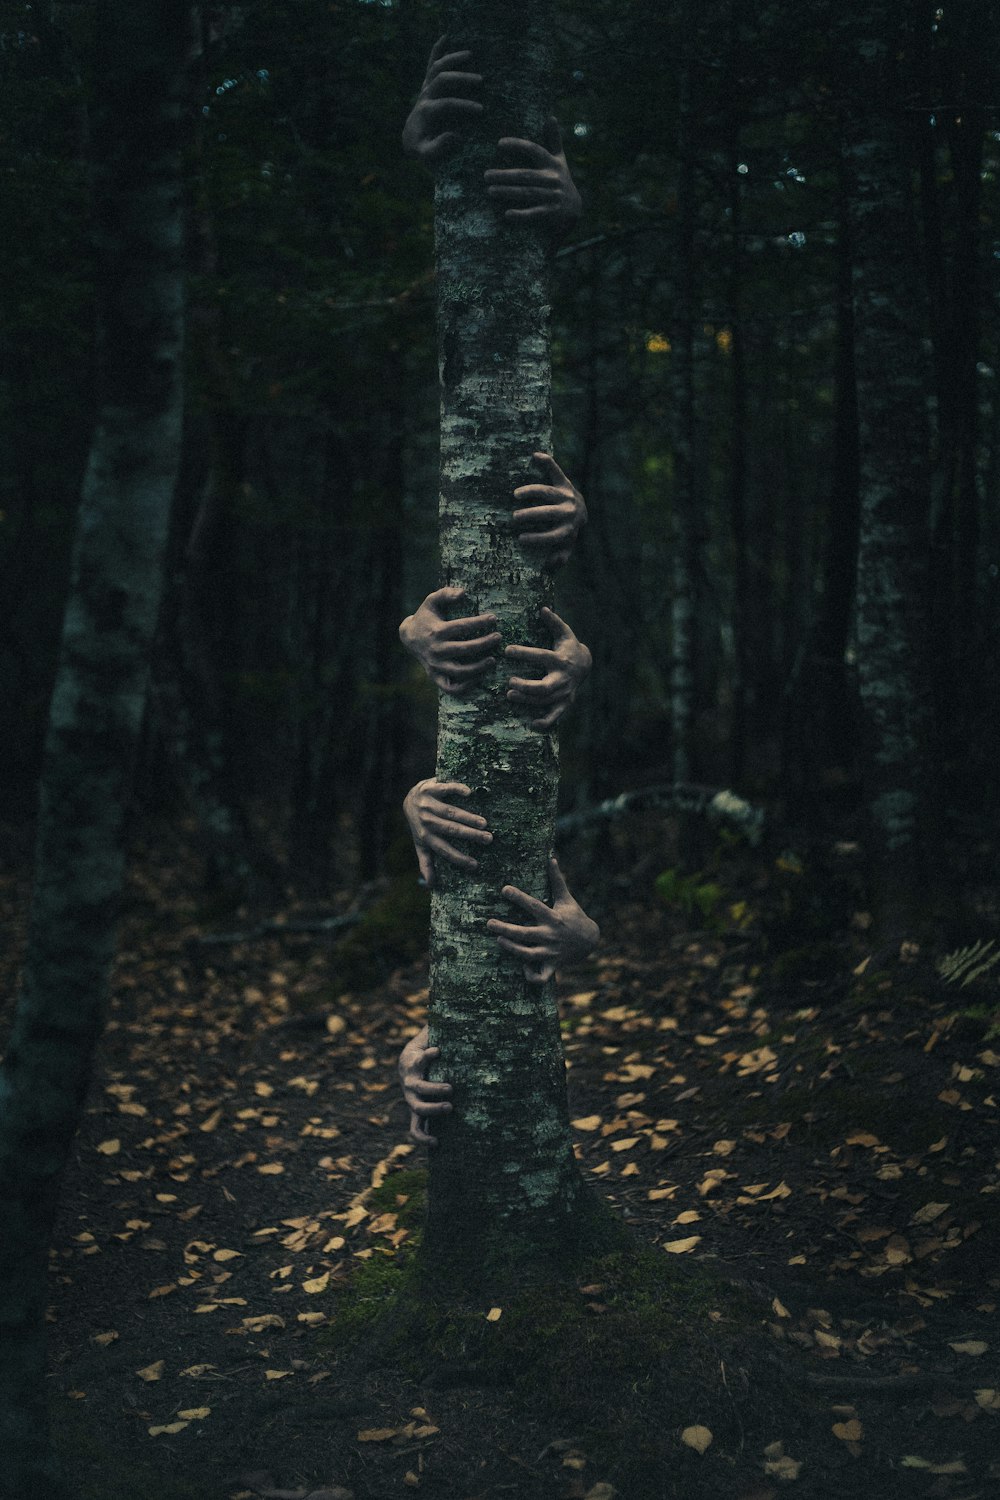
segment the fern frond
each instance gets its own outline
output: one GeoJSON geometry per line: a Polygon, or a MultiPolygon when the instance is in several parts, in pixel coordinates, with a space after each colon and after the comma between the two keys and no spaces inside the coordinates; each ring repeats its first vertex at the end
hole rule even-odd
{"type": "Polygon", "coordinates": [[[937,968],[939,975],[948,983],[958,983],[960,987],[964,987],[979,977],[1000,961],[1000,950],[996,946],[996,939],[986,942],[978,941],[973,945],[956,950],[938,961],[937,968]]]}

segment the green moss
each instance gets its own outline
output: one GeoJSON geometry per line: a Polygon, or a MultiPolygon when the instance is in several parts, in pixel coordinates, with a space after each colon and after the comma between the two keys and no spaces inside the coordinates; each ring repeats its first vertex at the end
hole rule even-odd
{"type": "Polygon", "coordinates": [[[639,1241],[579,1260],[570,1275],[473,1298],[433,1292],[422,1282],[414,1265],[373,1258],[359,1267],[327,1330],[317,1337],[326,1359],[332,1356],[346,1373],[365,1353],[406,1380],[502,1387],[512,1408],[580,1435],[580,1445],[620,1493],[636,1496],[663,1495],[663,1475],[676,1473],[679,1495],[704,1496],[725,1493],[745,1462],[742,1429],[757,1414],[765,1426],[776,1403],[788,1404],[787,1377],[775,1366],[762,1325],[770,1314],[766,1303],[728,1282],[707,1264],[684,1264],[639,1241]],[[679,1445],[679,1430],[695,1422],[710,1426],[715,1438],[709,1456],[696,1457],[679,1445]]]}
{"type": "Polygon", "coordinates": [[[430,914],[430,895],[417,884],[413,871],[391,877],[387,889],[371,906],[362,920],[333,949],[331,967],[335,984],[342,989],[362,989],[383,982],[395,967],[416,960],[426,951],[430,914]]]}
{"type": "Polygon", "coordinates": [[[426,1209],[427,1185],[427,1169],[410,1169],[395,1172],[388,1176],[379,1187],[373,1190],[368,1201],[373,1211],[396,1213],[398,1227],[410,1230],[411,1234],[422,1226],[426,1209]]]}

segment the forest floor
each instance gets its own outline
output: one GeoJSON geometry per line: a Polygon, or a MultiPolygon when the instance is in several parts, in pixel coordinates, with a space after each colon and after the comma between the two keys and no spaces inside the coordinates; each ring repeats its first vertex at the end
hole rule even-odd
{"type": "MultiPolygon", "coordinates": [[[[519,1401],[516,1388],[435,1383],[389,1367],[346,1385],[337,1366],[336,1325],[348,1275],[406,1252],[406,1211],[423,1153],[409,1143],[394,1069],[400,1048],[425,1018],[426,963],[403,964],[367,994],[331,990],[329,941],[291,933],[209,945],[190,894],[196,867],[156,862],[140,850],[132,868],[109,1021],[64,1189],[51,1266],[50,1353],[52,1419],[80,1500],[257,1500],[257,1496],[386,1498],[413,1491],[461,1500],[506,1496],[638,1500],[723,1494],[741,1500],[914,1496],[966,1500],[1000,1496],[1000,1138],[1000,1044],[986,1029],[996,978],[958,992],[918,950],[873,958],[862,913],[828,940],[776,951],[757,909],[795,881],[794,870],[728,895],[708,928],[687,924],[654,897],[651,880],[623,892],[594,957],[560,977],[572,1123],[581,1167],[667,1264],[734,1278],[752,1302],[734,1343],[722,1297],[697,1306],[690,1341],[721,1336],[717,1397],[732,1411],[725,1433],[694,1385],[676,1392],[663,1436],[673,1455],[669,1471],[628,1479],[616,1427],[622,1392],[596,1388],[590,1420],[561,1421],[552,1403],[519,1401]],[[783,1403],[768,1398],[768,1370],[785,1370],[783,1403]]],[[[28,870],[0,888],[4,929],[24,935],[28,870]]],[[[614,1290],[596,1284],[574,1292],[593,1326],[615,1317],[614,1290]]],[[[4,993],[12,994],[18,943],[4,958],[4,993]]]]}

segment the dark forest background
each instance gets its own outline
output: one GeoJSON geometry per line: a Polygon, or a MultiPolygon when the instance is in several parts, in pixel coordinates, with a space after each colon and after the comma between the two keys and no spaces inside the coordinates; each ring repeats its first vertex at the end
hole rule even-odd
{"type": "MultiPolygon", "coordinates": [[[[587,498],[591,519],[559,584],[558,607],[593,652],[596,669],[561,731],[565,811],[634,788],[680,780],[733,791],[764,806],[788,847],[865,838],[879,751],[859,705],[859,678],[912,692],[910,761],[921,810],[913,866],[922,889],[957,888],[996,859],[1000,614],[1000,411],[996,394],[1000,336],[999,126],[995,5],[906,5],[877,101],[852,45],[852,5],[584,0],[562,8],[553,95],[585,216],[554,257],[555,456],[587,498]],[[919,407],[919,433],[885,424],[873,441],[922,477],[888,543],[887,575],[909,579],[900,639],[893,624],[860,640],[855,622],[866,483],[858,457],[872,400],[856,364],[855,300],[879,250],[855,234],[847,156],[857,120],[875,110],[902,150],[906,208],[885,254],[909,339],[905,358],[884,365],[881,389],[919,407]],[[686,693],[678,646],[688,609],[694,695],[686,693]]],[[[256,4],[192,9],[188,183],[189,298],[184,458],[132,816],[171,819],[197,832],[208,882],[243,898],[317,897],[410,860],[399,803],[410,784],[434,770],[435,693],[397,642],[397,624],[436,584],[437,393],[431,178],[400,153],[399,134],[440,27],[433,4],[259,0],[256,4]]],[[[80,488],[94,421],[95,256],[88,161],[88,104],[96,36],[89,5],[0,4],[0,815],[12,825],[32,816],[80,488]]]]}

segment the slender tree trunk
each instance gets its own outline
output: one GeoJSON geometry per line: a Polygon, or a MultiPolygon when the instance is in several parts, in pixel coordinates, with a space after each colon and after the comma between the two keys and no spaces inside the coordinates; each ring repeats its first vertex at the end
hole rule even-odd
{"type": "Polygon", "coordinates": [[[60,1492],[49,1445],[44,1379],[47,1255],[60,1181],[86,1094],[94,1047],[101,1033],[114,943],[114,914],[123,874],[123,817],[145,698],[148,658],[160,596],[167,525],[180,454],[183,302],[180,176],[181,83],[188,36],[189,0],[103,0],[96,29],[94,142],[101,260],[100,409],[83,488],[69,595],[45,749],[29,942],[13,1026],[0,1076],[0,1493],[24,1500],[60,1492]]]}
{"type": "MultiPolygon", "coordinates": [[[[733,586],[731,609],[733,664],[731,749],[731,778],[738,785],[746,767],[748,728],[748,705],[751,699],[749,632],[755,614],[750,594],[752,574],[749,546],[747,507],[747,395],[746,358],[743,327],[742,178],[737,170],[739,154],[739,122],[734,116],[730,123],[731,132],[728,161],[730,226],[732,239],[729,278],[730,360],[729,461],[728,496],[733,555],[733,586]]],[[[759,675],[767,674],[771,662],[766,659],[758,664],[759,675]]],[[[738,23],[734,12],[733,23],[735,37],[738,23]]]]}
{"type": "Polygon", "coordinates": [[[696,429],[694,366],[694,328],[696,293],[695,250],[696,210],[690,92],[690,62],[685,62],[681,75],[678,109],[677,284],[669,357],[674,480],[672,526],[670,688],[673,778],[678,784],[692,780],[694,772],[692,737],[695,708],[696,658],[696,589],[700,528],[697,510],[695,455],[696,429]]]}
{"type": "Polygon", "coordinates": [[[820,772],[832,766],[847,767],[855,761],[856,698],[848,679],[845,659],[854,606],[859,534],[858,419],[854,345],[853,256],[848,219],[848,188],[845,163],[841,160],[838,173],[839,207],[836,270],[837,323],[834,378],[834,410],[830,488],[820,571],[822,591],[815,620],[792,669],[788,692],[784,757],[785,775],[793,809],[816,813],[820,772]]]}
{"type": "Polygon", "coordinates": [[[848,121],[845,156],[850,182],[850,223],[854,247],[853,290],[859,422],[860,528],[857,587],[858,678],[866,730],[864,773],[878,895],[891,927],[904,920],[915,902],[921,870],[920,852],[927,806],[924,794],[929,723],[925,625],[929,510],[929,438],[926,402],[928,372],[923,351],[924,301],[910,182],[895,112],[897,52],[908,40],[892,2],[861,7],[851,21],[857,79],[855,106],[848,121]]]}
{"type": "MultiPolygon", "coordinates": [[[[453,1083],[454,1112],[439,1129],[440,1143],[430,1158],[428,1218],[421,1250],[426,1271],[455,1282],[477,1280],[504,1259],[559,1254],[578,1241],[587,1194],[572,1153],[558,1017],[551,985],[528,985],[519,963],[501,952],[485,926],[489,917],[513,915],[499,891],[509,881],[544,901],[549,899],[547,860],[552,850],[558,767],[556,736],[534,730],[505,701],[507,667],[501,666],[481,691],[440,701],[437,777],[470,786],[470,806],[486,816],[494,837],[474,878],[437,860],[431,922],[430,1040],[441,1049],[440,1071],[453,1083]]],[[[506,224],[489,203],[482,177],[502,134],[540,139],[550,84],[551,4],[518,0],[497,8],[485,0],[451,0],[445,26],[456,47],[470,47],[484,79],[486,111],[476,137],[440,173],[436,189],[439,347],[442,403],[440,532],[444,581],[468,590],[463,612],[495,611],[505,643],[549,644],[538,610],[551,599],[551,583],[513,538],[511,490],[529,477],[531,451],[550,450],[549,283],[546,246],[532,230],[506,224]]]]}

